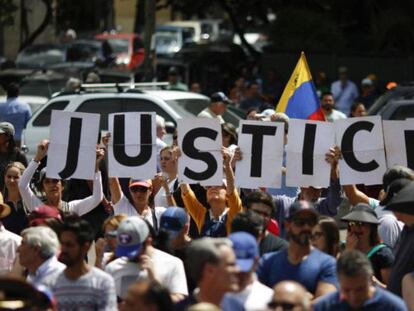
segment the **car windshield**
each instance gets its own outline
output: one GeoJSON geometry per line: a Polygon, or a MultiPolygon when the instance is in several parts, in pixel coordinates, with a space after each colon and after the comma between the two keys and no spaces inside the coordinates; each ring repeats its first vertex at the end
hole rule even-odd
{"type": "Polygon", "coordinates": [[[109,38],[111,39],[107,39],[107,40],[110,45],[112,49],[113,53],[118,54],[124,53],[128,53],[129,45],[129,40],[127,39],[113,38],[109,38]]]}
{"type": "Polygon", "coordinates": [[[23,51],[17,56],[16,63],[19,65],[23,64],[27,65],[31,65],[34,67],[41,67],[47,65],[55,64],[57,63],[64,62],[65,58],[65,53],[63,47],[54,46],[50,46],[46,45],[47,46],[32,46],[28,48],[23,51]]]}
{"type": "MultiPolygon", "coordinates": [[[[207,99],[179,99],[175,100],[166,100],[167,103],[183,117],[192,117],[196,116],[204,109],[209,105],[210,101],[207,99]],[[186,113],[184,114],[181,112],[183,109],[186,113]],[[178,107],[181,110],[177,111],[178,107]]],[[[223,116],[223,119],[227,122],[231,123],[238,128],[240,118],[232,112],[228,110],[223,116]]]]}
{"type": "Polygon", "coordinates": [[[155,35],[155,46],[157,53],[167,54],[168,53],[173,53],[178,52],[182,45],[180,38],[179,32],[177,31],[166,31],[162,30],[164,31],[157,31],[155,35]]]}

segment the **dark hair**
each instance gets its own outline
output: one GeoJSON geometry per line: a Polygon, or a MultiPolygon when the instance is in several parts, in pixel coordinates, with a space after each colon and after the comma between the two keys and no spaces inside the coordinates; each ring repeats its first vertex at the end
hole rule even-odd
{"type": "Polygon", "coordinates": [[[369,242],[370,246],[374,246],[380,243],[381,242],[378,231],[378,225],[376,224],[369,224],[370,226],[369,242]]]}
{"type": "Polygon", "coordinates": [[[247,117],[252,111],[256,111],[258,114],[259,110],[257,107],[251,107],[246,111],[245,118],[243,119],[247,119],[247,117]]]}
{"type": "Polygon", "coordinates": [[[72,232],[76,237],[78,244],[82,245],[89,242],[90,244],[94,238],[94,233],[93,229],[90,224],[79,216],[75,214],[71,214],[66,216],[65,216],[64,220],[63,225],[60,232],[61,234],[66,231],[72,232]]]}
{"type": "Polygon", "coordinates": [[[328,216],[320,216],[318,221],[318,225],[319,225],[324,235],[326,244],[326,253],[334,257],[336,257],[339,251],[340,243],[340,237],[338,225],[334,219],[328,216]]]}
{"type": "Polygon", "coordinates": [[[394,180],[402,178],[405,178],[413,181],[414,179],[414,171],[407,167],[399,165],[395,165],[386,171],[383,176],[383,189],[386,191],[388,187],[394,180]]]}
{"type": "Polygon", "coordinates": [[[243,202],[243,206],[248,210],[250,209],[252,204],[255,203],[261,203],[267,206],[271,209],[271,213],[273,213],[275,209],[275,205],[273,201],[272,196],[266,192],[260,191],[255,191],[250,193],[244,198],[243,202]]]}
{"type": "Polygon", "coordinates": [[[329,91],[326,91],[322,92],[322,93],[320,97],[321,100],[324,96],[329,96],[327,95],[332,96],[333,96],[333,93],[329,91]]]}
{"type": "Polygon", "coordinates": [[[229,123],[224,123],[221,125],[221,129],[224,133],[225,132],[230,135],[231,139],[230,140],[229,145],[235,144],[237,145],[238,138],[237,131],[236,127],[233,124],[229,123]]]}
{"type": "Polygon", "coordinates": [[[351,105],[350,110],[351,114],[350,112],[350,117],[352,117],[352,113],[355,112],[358,107],[358,106],[363,105],[365,107],[364,103],[362,102],[356,101],[358,102],[355,102],[351,105]]]}
{"type": "Polygon", "coordinates": [[[240,231],[249,233],[253,235],[256,239],[266,230],[263,217],[254,212],[248,209],[247,211],[239,213],[235,216],[232,222],[231,227],[231,233],[237,232],[241,232],[240,231]]]}
{"type": "Polygon", "coordinates": [[[132,286],[142,285],[144,292],[142,293],[142,297],[145,304],[151,304],[156,305],[158,311],[168,311],[173,310],[174,305],[171,298],[169,290],[158,282],[147,279],[141,279],[134,282],[132,286]]]}
{"type": "Polygon", "coordinates": [[[373,273],[373,269],[369,259],[366,255],[361,252],[357,250],[350,250],[344,252],[340,257],[337,262],[337,275],[343,275],[349,277],[357,277],[363,275],[370,279],[373,273]]]}
{"type": "Polygon", "coordinates": [[[7,87],[7,97],[18,97],[19,93],[19,86],[18,84],[13,82],[14,83],[10,83],[7,87]]]}

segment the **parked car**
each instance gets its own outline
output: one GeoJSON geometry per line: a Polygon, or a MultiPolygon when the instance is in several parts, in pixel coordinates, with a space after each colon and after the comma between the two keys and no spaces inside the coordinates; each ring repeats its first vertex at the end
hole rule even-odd
{"type": "MultiPolygon", "coordinates": [[[[152,111],[165,118],[166,122],[174,126],[177,124],[177,119],[187,117],[193,117],[208,105],[210,101],[208,97],[199,94],[187,92],[156,90],[146,90],[132,89],[125,92],[101,92],[88,92],[76,94],[57,96],[49,100],[47,104],[37,111],[33,115],[22,135],[22,145],[28,156],[31,157],[35,155],[37,145],[40,140],[49,137],[49,129],[52,110],[61,110],[75,112],[99,113],[101,115],[100,124],[100,130],[108,130],[108,114],[118,112],[147,112],[152,111]]],[[[238,125],[239,118],[230,112],[223,116],[228,121],[238,125]]],[[[167,134],[166,141],[172,142],[172,132],[167,134]]]]}
{"type": "Polygon", "coordinates": [[[133,70],[139,67],[142,63],[144,59],[144,48],[143,43],[141,38],[138,34],[132,33],[103,33],[95,36],[95,39],[100,40],[106,40],[112,48],[112,53],[116,56],[115,63],[116,67],[123,69],[133,70]]]}
{"type": "Polygon", "coordinates": [[[66,53],[64,45],[52,44],[34,44],[24,49],[18,53],[15,64],[17,68],[32,69],[40,69],[49,67],[51,65],[64,62],[66,58],[66,53]]]}
{"type": "Polygon", "coordinates": [[[157,55],[160,56],[171,57],[181,49],[185,43],[189,43],[193,42],[194,32],[192,28],[188,27],[182,27],[167,25],[156,26],[155,36],[155,50],[157,55]]]}

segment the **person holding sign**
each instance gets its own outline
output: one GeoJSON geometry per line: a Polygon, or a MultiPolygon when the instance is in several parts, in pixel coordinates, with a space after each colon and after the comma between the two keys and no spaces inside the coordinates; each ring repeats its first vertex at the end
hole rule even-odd
{"type": "Polygon", "coordinates": [[[58,179],[54,179],[46,177],[46,173],[43,169],[40,174],[39,181],[37,185],[39,191],[45,195],[43,200],[35,195],[30,188],[30,181],[32,178],[42,159],[47,155],[49,144],[49,140],[43,140],[38,145],[36,154],[33,160],[31,161],[21,177],[19,184],[19,190],[25,205],[29,211],[33,211],[37,207],[39,207],[45,204],[56,208],[61,211],[75,213],[81,216],[87,213],[97,206],[103,200],[103,194],[101,176],[99,169],[99,162],[103,159],[104,155],[103,150],[99,149],[96,150],[97,154],[95,173],[93,184],[93,191],[92,195],[83,199],[66,202],[62,200],[62,194],[64,186],[62,180],[58,179]]]}
{"type": "MultiPolygon", "coordinates": [[[[231,163],[231,157],[227,148],[222,149],[226,179],[221,185],[206,187],[207,202],[209,203],[211,209],[208,209],[198,201],[194,193],[188,184],[184,183],[181,184],[182,197],[186,209],[195,222],[201,236],[220,237],[226,237],[230,231],[232,221],[235,215],[242,210],[242,204],[238,193],[234,183],[234,174],[231,163]]],[[[234,156],[235,160],[240,158],[240,153],[237,149],[234,156]]]]}

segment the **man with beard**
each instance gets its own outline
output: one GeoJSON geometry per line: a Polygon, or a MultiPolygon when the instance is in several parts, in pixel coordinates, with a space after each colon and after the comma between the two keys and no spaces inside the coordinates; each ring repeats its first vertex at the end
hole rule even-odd
{"type": "Polygon", "coordinates": [[[334,98],[332,93],[330,92],[325,92],[321,94],[320,104],[320,108],[314,113],[309,117],[309,119],[314,120],[318,120],[332,122],[336,120],[343,119],[347,118],[347,116],[342,112],[338,110],[334,109],[334,98]]]}
{"type": "Polygon", "coordinates": [[[301,284],[316,298],[336,290],[337,283],[336,272],[336,263],[334,258],[312,247],[310,241],[312,229],[317,223],[318,218],[318,214],[312,206],[306,201],[297,201],[290,206],[288,215],[285,222],[285,226],[289,243],[288,249],[272,253],[266,254],[261,258],[257,271],[259,281],[270,287],[272,287],[281,281],[288,280],[296,281],[301,284]]]}
{"type": "Polygon", "coordinates": [[[88,222],[75,215],[71,215],[66,217],[59,237],[61,246],[60,260],[68,267],[59,274],[54,285],[52,286],[53,294],[57,302],[58,310],[66,311],[67,310],[117,310],[115,287],[114,281],[112,277],[103,271],[87,264],[85,260],[87,254],[94,237],[94,232],[88,222]]]}

